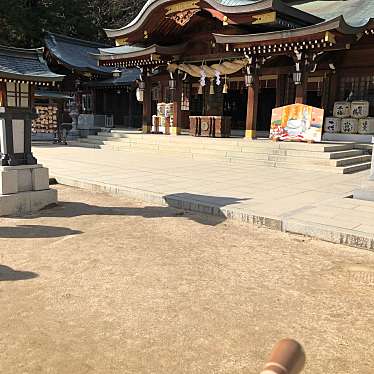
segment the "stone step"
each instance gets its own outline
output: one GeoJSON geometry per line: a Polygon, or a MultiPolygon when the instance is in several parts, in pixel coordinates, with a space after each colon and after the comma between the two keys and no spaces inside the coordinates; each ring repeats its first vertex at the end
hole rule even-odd
{"type": "MultiPolygon", "coordinates": [[[[352,144],[318,144],[296,143],[287,142],[285,143],[280,142],[276,143],[262,140],[256,141],[251,141],[240,139],[197,138],[186,136],[172,137],[174,136],[152,135],[133,135],[129,137],[117,136],[107,136],[108,133],[102,133],[97,136],[91,136],[86,139],[100,139],[106,141],[119,141],[124,143],[149,144],[159,144],[178,145],[182,144],[192,148],[208,148],[226,151],[240,149],[240,151],[247,152],[256,152],[260,149],[265,150],[273,149],[276,154],[286,155],[286,151],[291,155],[297,155],[297,152],[303,152],[299,155],[305,157],[329,158],[329,156],[321,153],[329,153],[336,152],[336,156],[331,158],[339,158],[338,152],[351,151],[355,151],[352,144]],[[320,155],[316,156],[317,152],[320,155]]],[[[354,152],[346,156],[360,155],[358,150],[354,152]]]]}
{"type": "Polygon", "coordinates": [[[339,167],[344,166],[348,166],[360,164],[369,162],[370,164],[371,160],[371,156],[369,155],[359,155],[361,156],[357,156],[345,158],[337,160],[332,160],[330,161],[333,166],[339,167]]]}
{"type": "MultiPolygon", "coordinates": [[[[360,164],[343,167],[343,174],[350,174],[355,173],[361,171],[367,170],[371,168],[371,162],[363,162],[365,163],[360,163],[360,164]]],[[[336,168],[339,169],[341,168],[336,168]]]]}
{"type": "MultiPolygon", "coordinates": [[[[283,161],[289,158],[293,163],[296,158],[301,159],[306,162],[315,162],[328,165],[330,159],[346,158],[349,156],[353,157],[362,155],[363,151],[356,150],[342,151],[330,153],[326,152],[312,152],[293,150],[258,148],[252,148],[217,146],[183,144],[179,145],[174,143],[165,144],[149,143],[128,142],[105,140],[106,138],[95,136],[79,140],[83,143],[90,143],[100,145],[106,145],[114,143],[123,149],[130,148],[137,148],[140,150],[145,150],[152,149],[156,151],[168,151],[172,153],[187,153],[189,152],[193,154],[198,153],[211,154],[217,157],[225,157],[253,159],[267,159],[271,161],[283,161]]],[[[340,167],[343,163],[335,165],[340,167]]]]}
{"type": "MultiPolygon", "coordinates": [[[[254,153],[240,154],[244,157],[236,157],[231,153],[219,153],[206,151],[207,152],[184,152],[180,149],[176,149],[172,151],[166,147],[162,147],[156,151],[162,155],[179,154],[181,157],[192,158],[196,160],[212,160],[223,161],[229,163],[244,163],[247,165],[271,167],[284,168],[290,169],[323,171],[341,174],[348,174],[370,169],[371,163],[368,155],[364,158],[368,162],[362,162],[360,157],[353,160],[359,163],[345,166],[340,166],[330,163],[338,160],[321,159],[319,160],[305,160],[295,157],[289,157],[279,156],[271,159],[272,155],[266,154],[254,153]]],[[[142,148],[114,142],[110,142],[102,145],[86,142],[79,142],[79,145],[84,147],[98,149],[116,151],[146,153],[151,154],[155,153],[155,149],[151,147],[146,148],[142,148]]],[[[347,163],[354,162],[351,159],[347,163]]]]}

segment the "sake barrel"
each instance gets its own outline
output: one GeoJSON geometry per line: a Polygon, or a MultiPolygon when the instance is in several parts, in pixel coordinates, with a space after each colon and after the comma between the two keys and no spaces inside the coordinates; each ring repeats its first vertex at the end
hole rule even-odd
{"type": "Polygon", "coordinates": [[[334,117],[342,118],[346,118],[350,117],[351,111],[351,103],[349,102],[335,102],[334,107],[333,113],[334,117]]]}
{"type": "Polygon", "coordinates": [[[324,128],[326,133],[340,133],[341,131],[341,118],[333,117],[327,117],[325,120],[325,126],[324,128]]]}
{"type": "Polygon", "coordinates": [[[374,118],[372,117],[367,117],[369,118],[360,119],[359,121],[359,125],[358,130],[359,134],[374,134],[374,118]]]}
{"type": "Polygon", "coordinates": [[[165,105],[165,117],[169,117],[173,116],[174,112],[174,105],[173,103],[169,103],[165,105]]]}
{"type": "Polygon", "coordinates": [[[368,117],[369,113],[369,102],[367,101],[353,101],[351,104],[351,117],[354,118],[359,118],[359,119],[368,117]]]}
{"type": "Polygon", "coordinates": [[[351,134],[357,134],[358,132],[358,119],[352,118],[343,118],[341,122],[341,131],[342,133],[351,134]]]}
{"type": "Polygon", "coordinates": [[[165,116],[165,110],[166,104],[164,103],[158,103],[157,106],[157,115],[160,116],[165,116]]]}

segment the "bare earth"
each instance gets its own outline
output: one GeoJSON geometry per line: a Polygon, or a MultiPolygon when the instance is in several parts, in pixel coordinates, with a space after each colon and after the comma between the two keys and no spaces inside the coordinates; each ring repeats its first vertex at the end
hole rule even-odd
{"type": "Polygon", "coordinates": [[[306,374],[372,374],[374,365],[374,253],[299,237],[163,207],[151,206],[121,198],[58,186],[62,205],[25,219],[0,219],[0,372],[8,374],[41,373],[77,374],[86,373],[229,373],[258,373],[274,343],[285,336],[295,338],[303,344],[307,353],[306,374]]]}

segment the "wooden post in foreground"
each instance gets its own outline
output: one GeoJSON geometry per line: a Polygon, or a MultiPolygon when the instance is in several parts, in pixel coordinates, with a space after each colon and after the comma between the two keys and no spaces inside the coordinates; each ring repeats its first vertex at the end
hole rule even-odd
{"type": "Polygon", "coordinates": [[[302,347],[299,343],[294,340],[288,339],[284,339],[277,343],[273,349],[270,355],[269,360],[261,374],[299,374],[303,370],[305,363],[305,355],[304,351],[302,347]]]}

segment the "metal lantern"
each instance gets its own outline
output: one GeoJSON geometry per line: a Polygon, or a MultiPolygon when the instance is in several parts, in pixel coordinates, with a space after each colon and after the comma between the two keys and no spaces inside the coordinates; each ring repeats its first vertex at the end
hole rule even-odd
{"type": "Polygon", "coordinates": [[[293,80],[295,85],[300,85],[301,83],[302,77],[302,73],[299,71],[293,73],[293,80]]]}
{"type": "Polygon", "coordinates": [[[138,85],[139,89],[142,91],[146,90],[145,89],[145,82],[144,81],[140,81],[138,85]]]}
{"type": "Polygon", "coordinates": [[[213,78],[211,81],[209,94],[212,95],[216,94],[215,93],[214,87],[214,83],[213,78]]]}
{"type": "Polygon", "coordinates": [[[176,80],[174,79],[170,79],[169,82],[169,86],[170,90],[175,90],[176,88],[176,80]]]}
{"type": "Polygon", "coordinates": [[[116,68],[113,72],[112,70],[112,74],[114,78],[118,78],[121,77],[122,71],[117,68],[117,70],[116,68]]]}
{"type": "Polygon", "coordinates": [[[200,85],[199,84],[198,95],[203,95],[203,87],[204,86],[200,85]]]}
{"type": "Polygon", "coordinates": [[[253,86],[254,82],[254,78],[253,74],[252,74],[249,72],[247,72],[245,76],[245,83],[246,87],[248,87],[253,86]]]}

